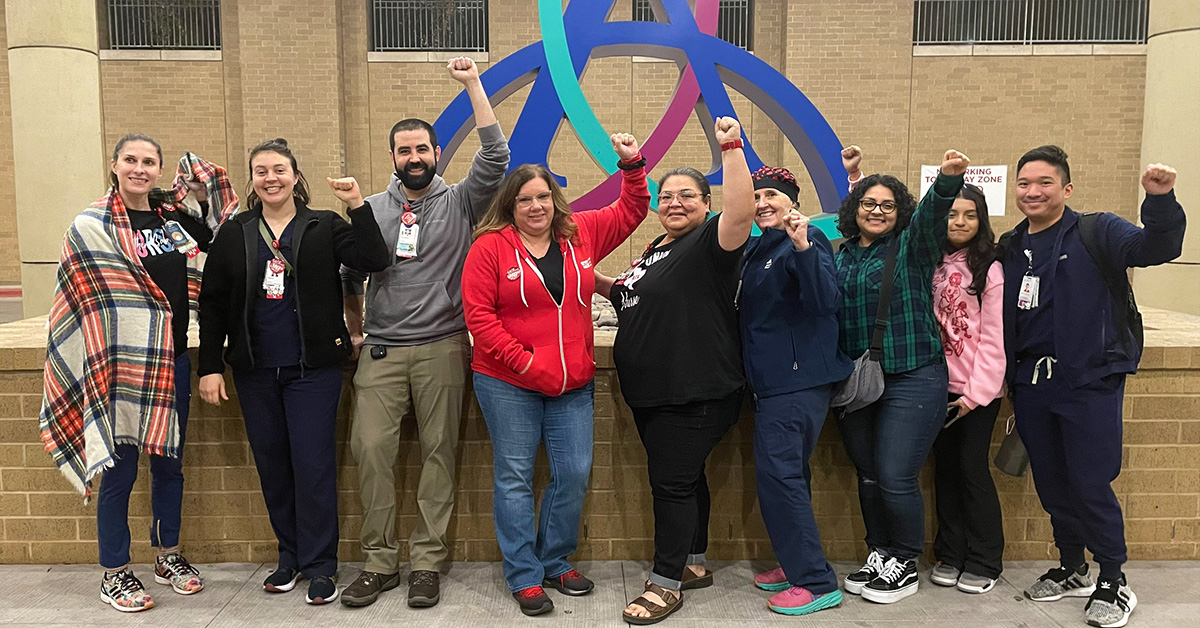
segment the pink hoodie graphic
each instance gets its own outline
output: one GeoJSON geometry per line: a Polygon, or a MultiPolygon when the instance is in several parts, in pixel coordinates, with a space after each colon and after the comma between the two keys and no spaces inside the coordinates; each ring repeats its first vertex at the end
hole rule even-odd
{"type": "Polygon", "coordinates": [[[1004,336],[1002,307],[1004,277],[1000,262],[993,263],[989,269],[981,307],[979,297],[966,291],[973,279],[966,260],[967,251],[962,250],[946,255],[934,274],[933,285],[936,311],[949,373],[949,392],[962,395],[969,409],[989,404],[1001,394],[1006,362],[1003,341],[1004,336]]]}

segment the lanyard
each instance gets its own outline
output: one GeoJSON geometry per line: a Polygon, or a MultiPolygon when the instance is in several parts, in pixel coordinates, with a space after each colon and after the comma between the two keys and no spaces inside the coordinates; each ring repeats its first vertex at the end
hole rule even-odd
{"type": "Polygon", "coordinates": [[[269,247],[275,258],[279,260],[284,264],[286,271],[290,274],[294,273],[294,269],[284,256],[280,253],[277,240],[271,237],[271,234],[264,220],[260,219],[259,224],[259,232],[263,240],[269,247]]]}

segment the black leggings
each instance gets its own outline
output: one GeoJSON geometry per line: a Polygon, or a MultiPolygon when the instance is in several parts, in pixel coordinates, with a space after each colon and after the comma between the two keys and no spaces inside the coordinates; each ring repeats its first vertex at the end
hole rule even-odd
{"type": "MultiPolygon", "coordinates": [[[[998,398],[988,405],[978,407],[941,431],[934,446],[937,531],[934,543],[935,558],[962,571],[994,579],[1001,574],[1004,543],[1001,509],[996,489],[989,468],[991,439],[1001,402],[998,398]]],[[[959,396],[950,394],[950,401],[959,396]]]]}
{"type": "Polygon", "coordinates": [[[652,491],[655,520],[655,551],[652,581],[668,589],[677,589],[689,556],[701,557],[707,549],[710,505],[708,488],[704,470],[707,457],[738,419],[743,395],[742,388],[724,397],[678,405],[631,408],[642,443],[647,451],[647,467],[652,491]]]}

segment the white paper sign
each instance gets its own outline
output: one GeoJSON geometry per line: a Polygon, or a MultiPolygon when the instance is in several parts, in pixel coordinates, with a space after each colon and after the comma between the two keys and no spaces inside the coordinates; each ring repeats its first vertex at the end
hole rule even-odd
{"type": "MultiPolygon", "coordinates": [[[[988,206],[988,212],[990,216],[1001,216],[1005,214],[1007,186],[1007,165],[987,166],[969,167],[964,177],[966,182],[979,186],[983,190],[988,206]]],[[[923,165],[921,171],[921,196],[922,198],[935,181],[939,166],[923,165]]]]}

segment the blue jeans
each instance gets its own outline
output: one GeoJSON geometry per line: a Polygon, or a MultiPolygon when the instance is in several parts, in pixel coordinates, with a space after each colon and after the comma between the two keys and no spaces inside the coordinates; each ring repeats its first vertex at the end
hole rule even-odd
{"type": "Polygon", "coordinates": [[[593,454],[593,382],[555,397],[524,389],[480,373],[474,373],[474,389],[488,428],[494,454],[494,515],[496,536],[503,555],[503,569],[507,585],[514,592],[542,584],[543,579],[560,576],[572,568],[567,558],[576,551],[582,507],[588,484],[593,454]],[[536,453],[544,440],[552,478],[542,498],[541,510],[535,530],[533,479],[536,453]]]}
{"type": "Polygon", "coordinates": [[[829,409],[832,384],[756,399],[754,447],[758,497],[764,523],[777,558],[791,585],[805,588],[814,594],[830,593],[838,588],[837,576],[824,555],[811,502],[811,475],[809,462],[829,409]]]}
{"type": "Polygon", "coordinates": [[[859,499],[866,529],[866,542],[869,548],[903,559],[914,559],[923,552],[925,515],[923,498],[918,483],[918,475],[945,421],[947,410],[948,373],[943,362],[902,373],[885,375],[885,387],[882,397],[870,406],[846,415],[840,422],[839,426],[847,452],[857,470],[859,499]]]}
{"type": "MultiPolygon", "coordinates": [[[[175,358],[175,374],[176,408],[179,423],[180,456],[176,458],[150,455],[152,516],[153,520],[150,532],[150,544],[155,547],[173,547],[179,544],[183,487],[182,458],[191,397],[191,363],[189,354],[185,352],[175,358]]],[[[97,500],[97,532],[100,564],[107,569],[114,569],[129,564],[131,538],[128,523],[129,497],[137,477],[139,448],[132,444],[119,444],[114,449],[114,465],[103,473],[97,500]]]]}

